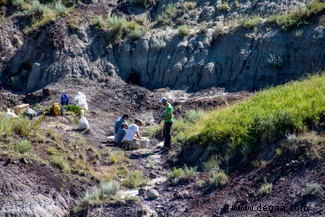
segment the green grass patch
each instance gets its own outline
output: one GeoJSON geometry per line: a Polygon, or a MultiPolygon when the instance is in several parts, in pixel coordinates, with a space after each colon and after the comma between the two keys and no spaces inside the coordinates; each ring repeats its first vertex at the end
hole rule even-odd
{"type": "Polygon", "coordinates": [[[68,111],[70,111],[76,114],[77,115],[81,115],[81,111],[83,108],[79,106],[75,105],[65,105],[61,107],[64,108],[68,111]]]}
{"type": "Polygon", "coordinates": [[[70,170],[70,168],[68,162],[62,157],[64,156],[52,155],[54,156],[50,156],[49,161],[50,159],[50,163],[54,166],[58,168],[64,172],[69,172],[70,170]]]}
{"type": "Polygon", "coordinates": [[[252,29],[256,27],[261,23],[262,19],[260,16],[255,16],[251,17],[248,17],[244,19],[243,18],[242,25],[247,28],[252,29]]]}
{"type": "Polygon", "coordinates": [[[170,180],[176,179],[181,180],[190,180],[195,178],[197,174],[197,169],[193,167],[193,168],[185,166],[184,169],[180,168],[173,168],[172,171],[167,174],[167,179],[170,180]]]}
{"type": "Polygon", "coordinates": [[[307,23],[307,19],[311,17],[324,11],[325,9],[325,2],[320,2],[317,0],[314,1],[303,8],[299,8],[298,10],[284,14],[278,15],[274,15],[269,18],[269,22],[277,25],[280,26],[283,31],[286,31],[295,26],[299,26],[307,23]]]}
{"type": "Polygon", "coordinates": [[[265,90],[258,93],[249,100],[207,113],[200,118],[195,124],[191,124],[187,123],[183,120],[178,120],[173,127],[173,136],[178,139],[174,142],[195,144],[205,146],[214,146],[222,153],[230,152],[236,150],[240,150],[247,155],[255,148],[260,145],[265,144],[274,143],[282,139],[289,133],[297,133],[304,132],[309,127],[316,127],[319,122],[324,119],[325,109],[325,100],[324,96],[325,88],[325,73],[319,74],[302,81],[292,82],[265,90]]]}
{"type": "Polygon", "coordinates": [[[31,147],[31,142],[27,140],[22,140],[16,144],[16,151],[22,154],[23,154],[31,150],[32,146],[31,147]]]}
{"type": "Polygon", "coordinates": [[[144,177],[142,171],[136,170],[131,172],[130,173],[123,182],[123,186],[127,187],[128,188],[136,188],[145,184],[147,180],[144,177]]]}

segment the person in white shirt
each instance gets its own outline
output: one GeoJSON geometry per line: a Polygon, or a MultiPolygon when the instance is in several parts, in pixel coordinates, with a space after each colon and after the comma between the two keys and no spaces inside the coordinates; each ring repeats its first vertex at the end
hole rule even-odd
{"type": "Polygon", "coordinates": [[[142,126],[143,124],[141,120],[137,119],[136,118],[134,124],[130,125],[127,130],[124,140],[125,144],[126,142],[128,146],[128,149],[137,149],[141,147],[139,140],[141,140],[141,137],[139,131],[139,126],[142,126]]]}

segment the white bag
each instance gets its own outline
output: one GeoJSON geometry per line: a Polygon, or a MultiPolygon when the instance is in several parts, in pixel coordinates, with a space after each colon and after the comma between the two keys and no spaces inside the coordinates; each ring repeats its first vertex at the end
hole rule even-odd
{"type": "Polygon", "coordinates": [[[88,111],[88,105],[86,101],[86,97],[85,94],[84,94],[80,92],[78,92],[78,93],[75,97],[74,99],[77,104],[77,106],[79,106],[83,108],[87,111],[88,111]]]}
{"type": "Polygon", "coordinates": [[[15,113],[11,112],[9,108],[7,108],[7,110],[6,117],[13,118],[18,118],[18,117],[15,113]]]}
{"type": "Polygon", "coordinates": [[[88,130],[89,128],[89,124],[87,119],[83,116],[81,116],[80,120],[79,118],[78,130],[88,130]]]}

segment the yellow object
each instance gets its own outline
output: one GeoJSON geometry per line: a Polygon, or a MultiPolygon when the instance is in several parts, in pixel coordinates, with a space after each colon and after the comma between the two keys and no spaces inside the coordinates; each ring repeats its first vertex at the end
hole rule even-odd
{"type": "Polygon", "coordinates": [[[27,109],[29,108],[29,104],[23,104],[16,106],[13,108],[16,114],[18,115],[22,115],[26,110],[27,109]]]}
{"type": "Polygon", "coordinates": [[[61,115],[61,107],[59,103],[53,103],[52,106],[52,110],[54,115],[57,116],[61,115]]]}

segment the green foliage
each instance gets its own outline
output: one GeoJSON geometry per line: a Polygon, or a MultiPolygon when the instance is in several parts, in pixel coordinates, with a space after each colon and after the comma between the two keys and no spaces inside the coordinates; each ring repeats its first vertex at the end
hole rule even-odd
{"type": "Polygon", "coordinates": [[[300,8],[296,11],[280,15],[276,15],[272,16],[269,18],[269,22],[277,25],[280,26],[283,31],[286,31],[295,26],[299,26],[307,23],[307,19],[310,17],[320,13],[324,11],[325,9],[325,2],[319,2],[318,0],[314,0],[313,2],[309,4],[304,8],[300,8]]]}
{"type": "Polygon", "coordinates": [[[267,62],[274,68],[278,69],[282,67],[282,62],[283,64],[282,58],[281,56],[277,56],[273,54],[270,54],[268,59],[267,62]]]}
{"type": "Polygon", "coordinates": [[[218,156],[212,156],[208,161],[203,164],[203,167],[205,171],[212,171],[214,169],[219,168],[220,162],[220,158],[219,160],[218,156]]]}
{"type": "Polygon", "coordinates": [[[115,164],[121,162],[125,159],[124,154],[125,153],[121,151],[117,151],[115,152],[111,152],[108,159],[109,159],[110,163],[115,164]]]}
{"type": "Polygon", "coordinates": [[[307,183],[307,185],[305,189],[304,190],[304,195],[315,195],[322,190],[322,187],[317,183],[307,183]]]}
{"type": "Polygon", "coordinates": [[[161,133],[163,130],[163,126],[162,124],[160,125],[152,125],[148,127],[146,132],[148,137],[152,139],[153,138],[155,138],[157,134],[161,133]]]}
{"type": "Polygon", "coordinates": [[[216,37],[221,36],[225,34],[225,32],[223,26],[217,25],[214,31],[213,36],[214,38],[218,38],[216,37]]]}
{"type": "Polygon", "coordinates": [[[207,113],[203,116],[194,124],[185,123],[185,121],[179,119],[174,129],[173,136],[177,136],[179,143],[188,143],[216,147],[222,154],[231,153],[236,150],[242,150],[247,155],[259,145],[269,143],[274,143],[282,139],[289,133],[296,132],[304,132],[307,126],[316,126],[324,115],[325,111],[325,98],[322,96],[325,91],[325,73],[313,76],[308,79],[302,81],[292,82],[265,90],[258,93],[250,99],[244,102],[233,105],[207,113]]]}
{"type": "Polygon", "coordinates": [[[23,140],[19,141],[16,145],[16,151],[22,154],[26,153],[27,152],[32,148],[31,143],[30,141],[26,140],[23,140]]]}
{"type": "Polygon", "coordinates": [[[226,12],[230,11],[231,8],[230,7],[228,3],[229,2],[223,2],[225,3],[217,4],[216,9],[220,11],[226,11],[226,12]]]}
{"type": "Polygon", "coordinates": [[[242,25],[247,28],[252,29],[256,27],[261,23],[262,19],[260,16],[255,16],[251,17],[248,17],[244,19],[243,18],[242,25]]]}
{"type": "Polygon", "coordinates": [[[128,188],[136,188],[144,184],[146,181],[143,175],[142,171],[136,170],[135,171],[131,171],[130,173],[123,182],[123,186],[127,187],[128,188]]]}
{"type": "Polygon", "coordinates": [[[64,105],[61,107],[67,109],[67,111],[70,111],[74,113],[79,116],[80,114],[81,116],[81,111],[83,108],[79,106],[75,105],[64,105]]]}
{"type": "Polygon", "coordinates": [[[118,192],[120,187],[118,182],[114,180],[108,183],[106,182],[101,182],[99,186],[95,186],[91,188],[91,189],[87,191],[83,199],[83,203],[86,205],[88,205],[96,202],[101,201],[108,199],[112,199],[118,192]]]}
{"type": "Polygon", "coordinates": [[[204,116],[204,111],[202,110],[190,110],[186,112],[184,119],[185,121],[191,123],[195,123],[203,114],[204,116]]]}
{"type": "Polygon", "coordinates": [[[228,176],[227,175],[224,171],[219,169],[220,168],[216,168],[210,171],[209,180],[210,183],[216,186],[224,185],[227,184],[228,180],[228,176]]]}
{"type": "Polygon", "coordinates": [[[9,137],[18,136],[31,139],[35,137],[40,130],[40,127],[41,119],[30,120],[26,118],[18,117],[20,118],[8,118],[3,115],[1,116],[0,117],[0,141],[5,139],[9,137]]]}
{"type": "Polygon", "coordinates": [[[167,174],[167,179],[170,180],[174,179],[183,180],[189,180],[195,178],[197,174],[197,172],[196,168],[190,168],[186,166],[185,165],[184,169],[180,168],[173,168],[172,171],[167,174]]]}
{"type": "Polygon", "coordinates": [[[166,25],[170,25],[172,23],[172,19],[176,17],[178,11],[175,6],[171,3],[169,3],[164,10],[159,16],[157,16],[156,20],[157,22],[161,22],[166,25]]]}
{"type": "Polygon", "coordinates": [[[154,44],[155,48],[159,50],[163,50],[166,46],[166,43],[163,38],[157,38],[155,39],[154,40],[154,44]]]}
{"type": "Polygon", "coordinates": [[[144,34],[141,28],[137,27],[139,28],[136,28],[130,31],[129,36],[130,34],[130,36],[133,40],[137,40],[141,38],[143,35],[144,34]]]}
{"type": "Polygon", "coordinates": [[[192,10],[196,8],[197,4],[196,2],[192,2],[186,1],[187,2],[183,2],[183,6],[188,12],[188,10],[192,10]]]}
{"type": "Polygon", "coordinates": [[[270,194],[272,191],[272,189],[273,185],[269,183],[266,183],[262,185],[258,192],[259,194],[264,195],[270,194]]]}
{"type": "Polygon", "coordinates": [[[55,3],[54,9],[58,15],[64,15],[66,13],[67,9],[65,5],[60,1],[59,1],[55,3]]]}
{"type": "Polygon", "coordinates": [[[64,172],[69,172],[70,170],[69,164],[68,163],[64,158],[63,156],[55,155],[51,156],[50,155],[49,161],[50,159],[50,163],[54,166],[58,168],[64,172]]]}
{"type": "Polygon", "coordinates": [[[178,34],[182,37],[184,37],[188,35],[190,31],[189,27],[187,25],[183,25],[179,27],[178,30],[178,34]]]}

